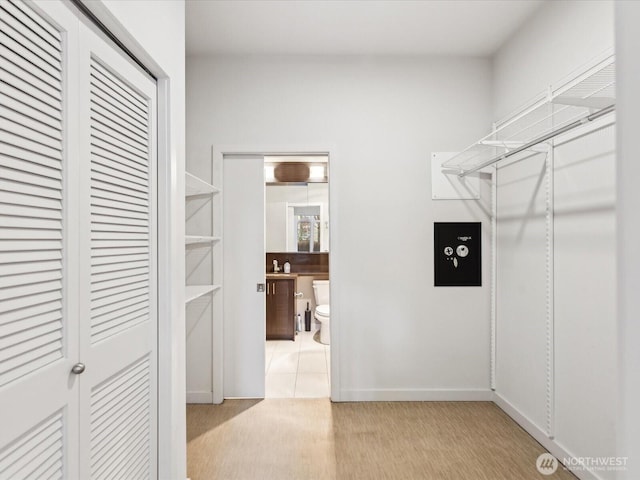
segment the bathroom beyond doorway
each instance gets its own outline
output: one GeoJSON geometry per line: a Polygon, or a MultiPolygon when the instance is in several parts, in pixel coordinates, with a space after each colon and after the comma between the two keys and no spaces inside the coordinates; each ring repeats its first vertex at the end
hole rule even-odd
{"type": "Polygon", "coordinates": [[[265,226],[266,324],[265,367],[265,398],[309,398],[328,397],[330,392],[329,270],[329,212],[328,155],[280,155],[264,157],[265,181],[265,226]]]}

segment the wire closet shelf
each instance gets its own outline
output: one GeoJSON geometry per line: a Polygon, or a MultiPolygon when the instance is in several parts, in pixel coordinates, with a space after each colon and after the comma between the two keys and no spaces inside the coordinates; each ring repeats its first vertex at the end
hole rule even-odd
{"type": "Polygon", "coordinates": [[[554,137],[611,113],[615,110],[615,58],[611,56],[589,70],[555,88],[550,88],[546,96],[516,115],[496,126],[492,132],[442,164],[443,172],[455,174],[462,177],[481,170],[500,161],[526,151],[543,151],[538,146],[554,137]]]}

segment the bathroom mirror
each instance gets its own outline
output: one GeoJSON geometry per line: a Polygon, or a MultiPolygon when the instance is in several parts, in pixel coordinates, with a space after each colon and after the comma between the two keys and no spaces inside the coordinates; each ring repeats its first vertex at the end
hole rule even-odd
{"type": "Polygon", "coordinates": [[[328,183],[309,183],[307,184],[267,184],[265,194],[265,214],[266,252],[294,252],[317,253],[329,251],[329,224],[328,183]]]}

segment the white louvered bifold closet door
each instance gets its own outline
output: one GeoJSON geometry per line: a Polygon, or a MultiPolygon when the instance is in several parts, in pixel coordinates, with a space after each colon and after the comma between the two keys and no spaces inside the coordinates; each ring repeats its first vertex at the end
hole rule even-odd
{"type": "Polygon", "coordinates": [[[89,259],[81,267],[81,296],[87,299],[81,310],[81,356],[89,366],[81,382],[81,449],[81,477],[96,479],[140,479],[156,477],[156,344],[155,169],[155,119],[156,84],[91,31],[82,27],[80,76],[88,101],[82,108],[83,138],[88,139],[81,149],[82,167],[80,172],[83,187],[81,191],[82,224],[90,233],[81,244],[82,257],[89,259]]]}
{"type": "Polygon", "coordinates": [[[71,219],[77,216],[69,186],[77,168],[70,156],[69,111],[75,105],[68,92],[77,90],[76,79],[70,78],[66,65],[69,56],[77,56],[77,19],[58,3],[49,6],[55,22],[19,0],[0,0],[0,479],[61,478],[77,475],[77,439],[78,409],[78,381],[68,373],[78,356],[77,275],[70,273],[78,269],[72,253],[77,250],[77,231],[71,219]]]}
{"type": "Polygon", "coordinates": [[[157,419],[156,130],[156,84],[124,55],[78,19],[69,5],[56,0],[0,0],[0,480],[59,478],[80,479],[152,479],[157,477],[157,419]]]}

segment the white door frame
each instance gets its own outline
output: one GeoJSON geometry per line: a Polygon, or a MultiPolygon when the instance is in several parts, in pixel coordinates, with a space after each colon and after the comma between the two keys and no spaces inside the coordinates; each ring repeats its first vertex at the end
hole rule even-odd
{"type": "MultiPolygon", "coordinates": [[[[338,257],[338,238],[336,226],[339,218],[339,214],[335,205],[337,198],[337,184],[334,166],[338,157],[336,145],[273,145],[253,146],[239,145],[212,145],[212,168],[214,172],[224,164],[224,155],[261,155],[265,156],[322,154],[329,156],[328,180],[329,184],[330,239],[329,252],[329,268],[331,279],[330,293],[332,301],[331,312],[331,375],[330,380],[331,400],[335,402],[341,401],[340,360],[340,292],[336,286],[339,282],[339,267],[333,259],[338,257]]],[[[223,333],[224,329],[224,310],[220,315],[214,315],[212,330],[214,339],[213,348],[213,403],[220,404],[224,399],[223,333]]],[[[224,185],[222,192],[224,203],[224,185]]],[[[221,236],[224,240],[224,231],[221,236]]]]}

